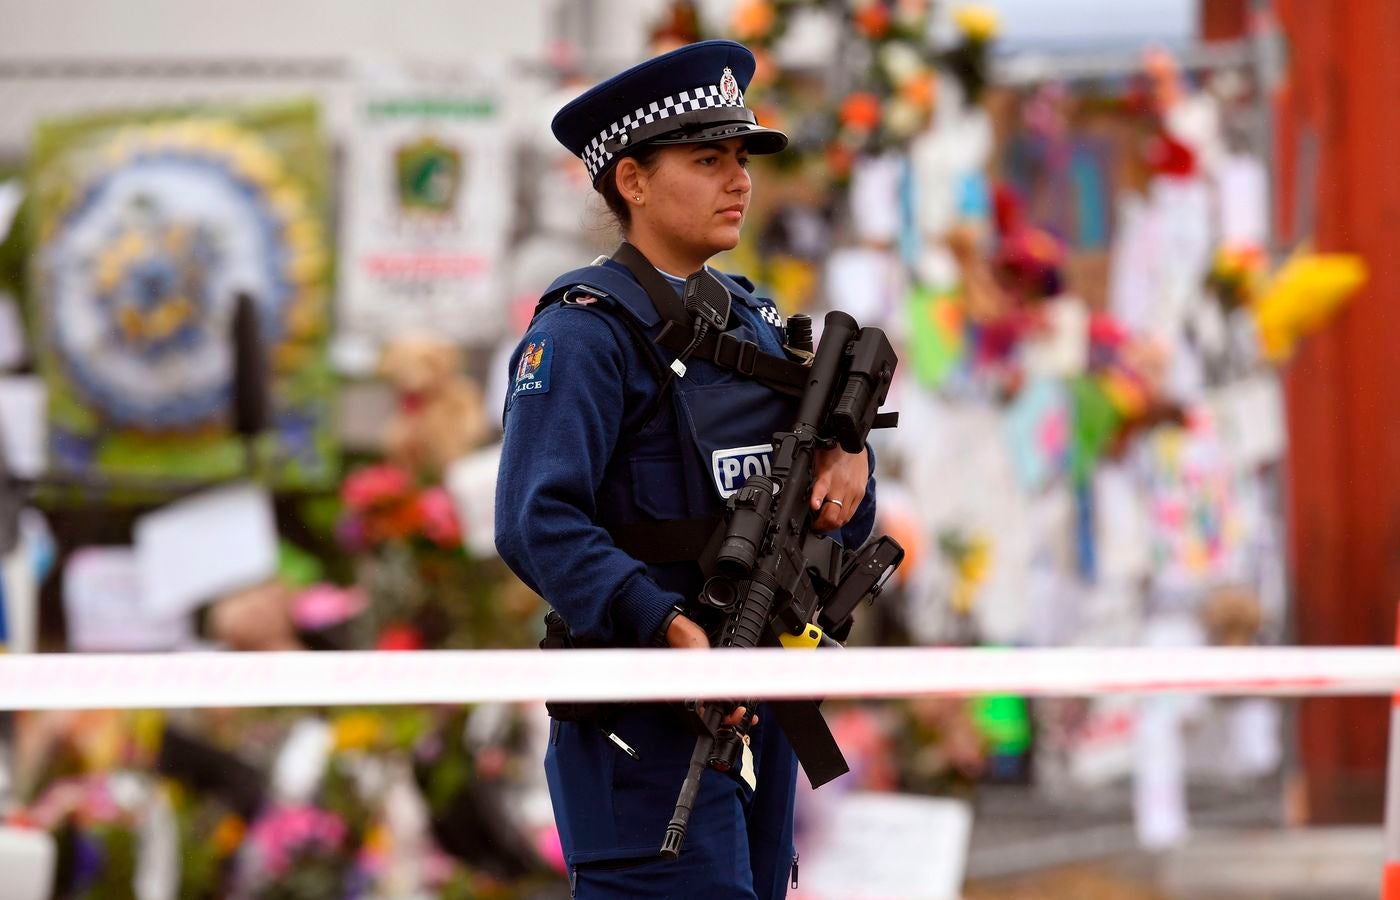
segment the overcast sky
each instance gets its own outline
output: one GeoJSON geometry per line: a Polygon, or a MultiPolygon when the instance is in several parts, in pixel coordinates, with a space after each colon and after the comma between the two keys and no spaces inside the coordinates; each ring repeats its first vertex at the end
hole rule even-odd
{"type": "Polygon", "coordinates": [[[1147,38],[1169,44],[1185,41],[1195,37],[1198,0],[983,0],[1000,11],[1003,25],[1003,47],[1016,50],[1027,45],[1046,44],[1057,46],[1078,44],[1097,45],[1127,42],[1138,43],[1147,38]]]}

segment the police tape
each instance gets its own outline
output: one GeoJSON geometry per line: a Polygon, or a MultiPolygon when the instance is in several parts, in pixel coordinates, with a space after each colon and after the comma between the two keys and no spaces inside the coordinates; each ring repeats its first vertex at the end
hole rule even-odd
{"type": "Polygon", "coordinates": [[[713,697],[756,698],[887,698],[926,695],[1013,694],[1031,696],[1179,693],[1234,695],[1389,695],[1400,690],[1400,650],[1391,648],[1141,648],[979,649],[909,648],[797,651],[769,650],[678,652],[656,650],[332,652],[137,654],[48,654],[0,656],[0,710],[441,704],[557,700],[655,701],[713,697]]]}

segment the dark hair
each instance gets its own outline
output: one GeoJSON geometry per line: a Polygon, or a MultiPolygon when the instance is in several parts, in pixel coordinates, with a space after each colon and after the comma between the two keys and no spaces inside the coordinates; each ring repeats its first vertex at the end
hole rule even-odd
{"type": "MultiPolygon", "coordinates": [[[[601,195],[608,209],[616,220],[620,229],[625,233],[630,226],[631,210],[626,201],[621,195],[616,183],[616,164],[607,169],[597,184],[596,189],[601,195]]],[[[662,145],[645,145],[628,154],[645,173],[650,174],[657,165],[662,145]]]]}

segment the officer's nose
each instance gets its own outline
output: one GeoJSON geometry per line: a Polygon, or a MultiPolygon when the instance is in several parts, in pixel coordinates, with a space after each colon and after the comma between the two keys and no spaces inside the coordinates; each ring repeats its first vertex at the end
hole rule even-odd
{"type": "Polygon", "coordinates": [[[730,191],[742,194],[750,192],[752,183],[748,169],[736,158],[731,162],[732,168],[730,187],[730,191]]]}

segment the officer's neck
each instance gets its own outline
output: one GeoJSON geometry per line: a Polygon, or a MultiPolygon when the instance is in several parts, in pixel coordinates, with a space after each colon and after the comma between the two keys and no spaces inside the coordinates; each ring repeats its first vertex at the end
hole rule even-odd
{"type": "Polygon", "coordinates": [[[653,266],[663,272],[670,273],[683,279],[704,267],[709,258],[683,248],[675,248],[651,234],[643,232],[639,229],[633,229],[626,237],[627,241],[640,251],[653,266]]]}

